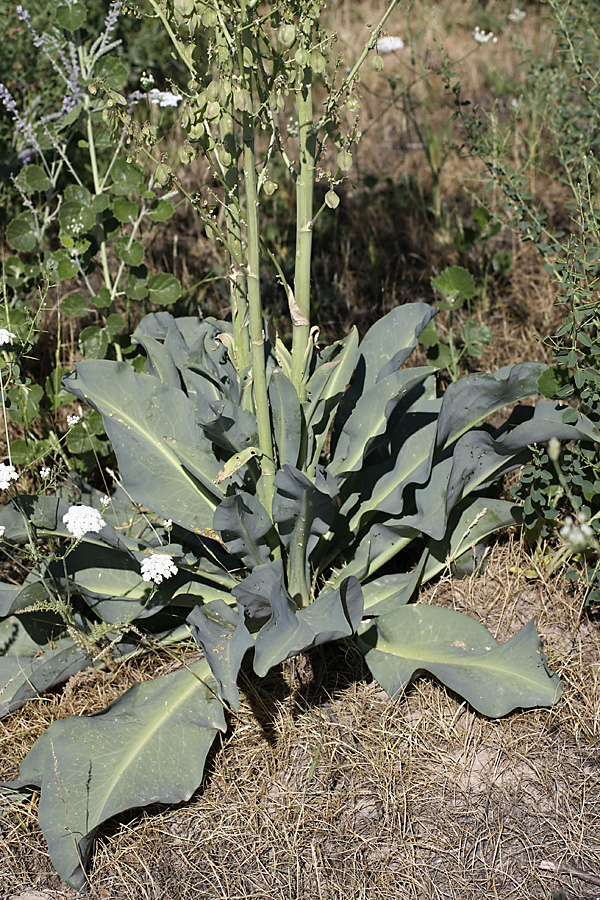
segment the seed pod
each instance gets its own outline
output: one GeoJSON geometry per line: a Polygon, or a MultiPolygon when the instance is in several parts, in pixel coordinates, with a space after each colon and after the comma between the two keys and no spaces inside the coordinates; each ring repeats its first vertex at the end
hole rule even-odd
{"type": "Polygon", "coordinates": [[[303,67],[307,66],[310,60],[310,55],[307,50],[303,48],[299,48],[295,54],[295,60],[298,65],[303,67]]]}
{"type": "Polygon", "coordinates": [[[205,113],[206,118],[211,121],[217,119],[220,115],[221,109],[220,104],[216,101],[212,101],[207,104],[206,108],[205,113]]]}
{"type": "Polygon", "coordinates": [[[268,179],[263,186],[264,191],[267,196],[270,196],[277,190],[278,186],[276,183],[268,179]]]}
{"type": "Polygon", "coordinates": [[[316,51],[312,51],[310,55],[310,64],[312,69],[314,73],[318,74],[322,74],[326,67],[326,59],[320,52],[316,51]]]}
{"type": "Polygon", "coordinates": [[[206,95],[209,101],[214,101],[219,100],[220,86],[219,82],[215,80],[208,85],[206,89],[206,95]]]}
{"type": "Polygon", "coordinates": [[[188,144],[181,146],[178,152],[179,159],[182,164],[188,164],[194,160],[196,156],[196,151],[193,147],[188,144]]]}
{"type": "Polygon", "coordinates": [[[343,149],[338,153],[337,158],[337,164],[341,171],[346,172],[350,170],[352,165],[352,156],[348,151],[343,149]]]}
{"type": "Polygon", "coordinates": [[[278,40],[280,45],[285,49],[289,49],[294,44],[296,37],[296,27],[292,24],[282,24],[278,31],[278,40]]]}
{"type": "Polygon", "coordinates": [[[336,209],[340,202],[339,197],[331,188],[325,195],[324,199],[327,206],[332,209],[336,209]]]}
{"type": "Polygon", "coordinates": [[[378,55],[370,57],[370,65],[373,70],[377,72],[381,72],[384,67],[384,61],[382,57],[378,55]]]}
{"type": "Polygon", "coordinates": [[[215,27],[218,22],[218,17],[216,12],[212,9],[208,9],[203,13],[202,18],[202,24],[206,27],[215,27]]]}
{"type": "Polygon", "coordinates": [[[172,171],[170,166],[160,163],[156,168],[154,175],[154,180],[156,184],[160,187],[165,187],[169,182],[171,177],[172,171]]]}

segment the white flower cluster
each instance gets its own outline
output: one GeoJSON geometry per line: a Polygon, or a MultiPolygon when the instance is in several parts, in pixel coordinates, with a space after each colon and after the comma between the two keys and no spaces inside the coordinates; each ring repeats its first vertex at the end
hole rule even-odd
{"type": "Polygon", "coordinates": [[[0,525],[0,540],[3,538],[5,533],[6,529],[4,525],[0,525]]]}
{"type": "Polygon", "coordinates": [[[146,93],[136,91],[127,96],[130,101],[135,103],[144,99],[148,99],[152,105],[158,105],[161,107],[177,107],[182,100],[182,96],[168,91],[161,91],[156,88],[153,88],[146,93]]]}
{"type": "Polygon", "coordinates": [[[508,14],[508,20],[514,23],[518,23],[522,21],[526,16],[526,12],[519,8],[520,7],[515,7],[512,12],[508,14]]]}
{"type": "Polygon", "coordinates": [[[375,49],[380,53],[384,54],[393,52],[404,49],[404,42],[400,37],[394,36],[385,36],[377,40],[375,44],[375,49]]]}
{"type": "Polygon", "coordinates": [[[585,518],[582,514],[577,514],[577,524],[571,516],[565,517],[564,524],[559,533],[575,552],[581,552],[594,545],[594,530],[587,522],[585,518]]]}
{"type": "Polygon", "coordinates": [[[84,505],[79,505],[75,506],[71,506],[63,517],[63,521],[68,531],[77,539],[81,539],[86,533],[91,532],[99,533],[106,524],[99,511],[91,507],[84,505]]]}
{"type": "Polygon", "coordinates": [[[11,480],[18,480],[18,474],[15,468],[12,464],[1,463],[0,466],[0,490],[5,490],[9,488],[11,480]]]}
{"type": "Polygon", "coordinates": [[[170,555],[162,554],[151,554],[141,562],[142,581],[153,581],[158,585],[165,579],[177,574],[178,570],[174,563],[173,559],[170,555]]]}
{"type": "Polygon", "coordinates": [[[70,429],[79,423],[81,417],[77,415],[67,415],[67,423],[70,429]]]}
{"type": "Polygon", "coordinates": [[[40,477],[45,480],[49,479],[50,478],[52,473],[50,467],[44,466],[40,468],[40,477]]]}
{"type": "Polygon", "coordinates": [[[3,345],[10,344],[13,338],[17,338],[15,334],[3,328],[0,328],[0,346],[3,345]]]}
{"type": "Polygon", "coordinates": [[[476,42],[480,44],[487,43],[491,40],[493,43],[497,43],[497,37],[494,36],[493,32],[486,32],[478,27],[477,25],[472,33],[472,35],[476,42]]]}

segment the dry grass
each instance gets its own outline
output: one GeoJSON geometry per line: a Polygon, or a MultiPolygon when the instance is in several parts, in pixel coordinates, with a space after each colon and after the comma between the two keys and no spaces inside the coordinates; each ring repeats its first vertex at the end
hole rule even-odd
{"type": "MultiPolygon", "coordinates": [[[[566,693],[554,709],[518,712],[498,721],[477,715],[440,685],[421,679],[393,703],[365,674],[359,654],[351,647],[332,647],[289,662],[262,682],[250,676],[243,682],[244,702],[222,747],[217,747],[202,788],[190,802],[174,809],[156,808],[123,816],[103,828],[95,849],[89,880],[91,900],[147,900],[306,898],[385,900],[423,897],[492,900],[548,898],[554,890],[573,900],[600,898],[600,843],[600,622],[592,616],[579,617],[578,597],[566,591],[559,578],[530,580],[523,573],[532,563],[512,537],[493,549],[484,575],[463,582],[447,575],[420,598],[467,612],[482,621],[502,641],[535,614],[553,666],[559,672],[566,693]]],[[[42,699],[3,720],[1,746],[5,778],[51,718],[99,709],[134,681],[156,673],[156,660],[71,680],[63,694],[42,699]]],[[[1,819],[0,881],[3,899],[31,887],[53,898],[74,898],[54,874],[37,826],[33,800],[1,819]]]]}

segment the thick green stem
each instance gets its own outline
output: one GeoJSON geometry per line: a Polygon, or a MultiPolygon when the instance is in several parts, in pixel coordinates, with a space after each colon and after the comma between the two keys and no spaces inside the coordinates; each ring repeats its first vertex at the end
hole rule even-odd
{"type": "Polygon", "coordinates": [[[299,126],[299,164],[296,182],[296,254],[293,296],[288,297],[293,329],[292,354],[292,373],[293,381],[301,401],[304,399],[305,363],[310,337],[310,285],[312,246],[314,176],[316,152],[316,134],[313,122],[312,71],[308,67],[304,70],[302,87],[297,97],[299,126]]]}
{"type": "Polygon", "coordinates": [[[257,181],[255,159],[253,125],[250,112],[243,112],[244,146],[243,164],[247,207],[247,250],[246,273],[254,405],[256,413],[263,480],[263,500],[270,514],[273,497],[275,469],[266,376],[265,339],[260,289],[260,276],[259,272],[260,250],[257,181]]]}

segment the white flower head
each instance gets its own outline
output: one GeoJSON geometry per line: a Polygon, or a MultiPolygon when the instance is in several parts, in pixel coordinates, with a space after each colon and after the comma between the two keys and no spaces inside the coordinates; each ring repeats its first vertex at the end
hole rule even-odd
{"type": "Polygon", "coordinates": [[[100,502],[103,508],[107,508],[110,505],[111,501],[110,497],[107,495],[105,495],[100,498],[100,502]]]}
{"type": "Polygon", "coordinates": [[[4,525],[0,525],[0,540],[3,538],[5,533],[6,529],[4,525]]]}
{"type": "Polygon", "coordinates": [[[15,467],[11,464],[2,463],[0,466],[0,490],[5,490],[9,488],[11,480],[17,481],[19,477],[15,467]]]}
{"type": "Polygon", "coordinates": [[[497,43],[497,39],[491,31],[486,33],[485,31],[476,26],[472,34],[472,35],[476,42],[482,44],[487,43],[491,40],[493,43],[497,43]]]}
{"type": "Polygon", "coordinates": [[[165,519],[163,525],[164,529],[168,531],[172,530],[173,523],[171,519],[165,519]]]}
{"type": "Polygon", "coordinates": [[[508,20],[514,23],[518,23],[522,21],[526,16],[526,12],[519,8],[520,7],[515,7],[512,12],[508,14],[508,20]]]}
{"type": "Polygon", "coordinates": [[[152,88],[148,93],[149,100],[154,105],[158,105],[161,107],[177,107],[182,100],[182,96],[168,91],[161,91],[156,88],[152,88]]]}
{"type": "Polygon", "coordinates": [[[51,471],[50,467],[44,466],[40,468],[40,477],[45,480],[49,479],[51,476],[51,471]]]}
{"type": "Polygon", "coordinates": [[[581,552],[590,547],[594,546],[594,530],[586,521],[585,516],[578,514],[576,524],[571,516],[566,516],[563,527],[558,531],[562,538],[569,544],[571,549],[575,552],[581,552]]]}
{"type": "Polygon", "coordinates": [[[178,570],[174,563],[172,556],[164,554],[155,554],[153,553],[141,561],[141,566],[142,580],[147,581],[153,581],[158,585],[165,579],[177,574],[178,570]]]}
{"type": "Polygon", "coordinates": [[[3,328],[0,328],[0,346],[3,345],[10,344],[13,338],[17,338],[15,334],[3,328]]]}
{"type": "Polygon", "coordinates": [[[99,511],[91,507],[84,505],[71,506],[63,517],[63,521],[69,533],[79,540],[88,532],[93,532],[98,533],[106,524],[99,511]]]}
{"type": "Polygon", "coordinates": [[[77,415],[67,415],[67,423],[70,428],[71,428],[75,426],[80,422],[81,417],[77,415]]]}
{"type": "Polygon", "coordinates": [[[405,47],[404,42],[399,36],[385,36],[377,40],[375,44],[375,49],[380,53],[385,54],[401,50],[405,47]]]}

